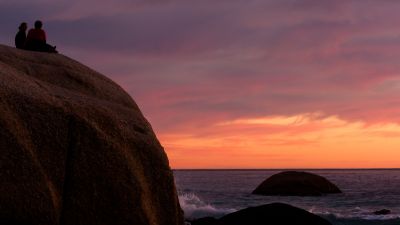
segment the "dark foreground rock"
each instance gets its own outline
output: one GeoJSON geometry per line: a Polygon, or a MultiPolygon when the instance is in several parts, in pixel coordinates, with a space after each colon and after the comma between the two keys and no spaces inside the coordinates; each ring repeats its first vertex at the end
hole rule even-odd
{"type": "Polygon", "coordinates": [[[203,219],[205,220],[200,219],[191,224],[193,225],[331,225],[331,223],[324,219],[318,216],[308,212],[302,209],[291,206],[286,204],[280,203],[273,203],[270,204],[254,207],[247,208],[227,215],[217,220],[203,219]]]}
{"type": "Polygon", "coordinates": [[[320,196],[326,194],[341,193],[341,190],[335,185],[325,178],[321,176],[312,173],[291,171],[286,171],[274,175],[270,177],[260,184],[251,194],[265,195],[296,196],[320,196]]]}
{"type": "Polygon", "coordinates": [[[381,209],[383,210],[378,210],[373,213],[373,214],[378,215],[386,215],[391,214],[391,210],[385,209],[381,209]]]}
{"type": "Polygon", "coordinates": [[[24,51],[0,45],[0,225],[17,225],[111,225],[180,225],[184,223],[167,157],[148,123],[133,100],[116,84],[104,76],[73,60],[61,55],[24,51]]]}
{"type": "Polygon", "coordinates": [[[197,219],[190,221],[189,221],[191,225],[212,225],[216,224],[218,220],[216,218],[210,217],[205,217],[197,219]]]}

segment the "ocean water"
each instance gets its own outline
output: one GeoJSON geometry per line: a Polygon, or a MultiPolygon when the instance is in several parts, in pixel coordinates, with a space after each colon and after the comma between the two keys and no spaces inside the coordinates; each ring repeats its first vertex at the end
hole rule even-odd
{"type": "Polygon", "coordinates": [[[208,216],[218,217],[248,207],[277,202],[287,203],[299,207],[328,219],[334,225],[400,225],[400,170],[305,170],[325,177],[337,185],[345,193],[314,197],[259,196],[250,194],[262,181],[282,170],[175,170],[174,174],[181,205],[185,213],[185,217],[190,219],[208,216]],[[392,210],[390,215],[374,215],[373,211],[387,209],[392,210]]]}

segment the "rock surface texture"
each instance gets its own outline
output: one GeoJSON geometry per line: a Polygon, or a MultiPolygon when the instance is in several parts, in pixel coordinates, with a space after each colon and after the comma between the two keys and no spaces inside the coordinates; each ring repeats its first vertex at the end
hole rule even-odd
{"type": "Polygon", "coordinates": [[[286,171],[274,175],[270,177],[260,184],[253,192],[253,194],[263,195],[267,195],[274,196],[272,195],[289,196],[320,196],[326,194],[341,193],[341,190],[334,184],[325,178],[321,176],[312,173],[291,171],[286,171]]]}
{"type": "Polygon", "coordinates": [[[183,225],[183,218],[167,157],[150,126],[131,97],[111,80],[83,65],[62,55],[24,51],[0,45],[0,224],[5,225],[17,224],[22,225],[124,225],[183,225]]]}
{"type": "Polygon", "coordinates": [[[331,225],[331,223],[324,219],[318,216],[308,212],[302,209],[291,206],[286,204],[280,203],[274,203],[270,204],[254,207],[247,208],[227,215],[219,219],[219,220],[201,219],[194,221],[196,225],[331,225]]]}

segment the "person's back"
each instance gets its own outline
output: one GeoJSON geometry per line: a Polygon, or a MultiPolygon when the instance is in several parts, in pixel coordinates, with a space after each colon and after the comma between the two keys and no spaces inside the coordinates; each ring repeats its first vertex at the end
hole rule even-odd
{"type": "Polygon", "coordinates": [[[55,46],[50,46],[52,45],[47,44],[46,35],[45,31],[42,28],[43,25],[41,21],[40,22],[39,20],[35,22],[35,28],[29,30],[27,37],[26,45],[26,49],[34,51],[48,52],[53,53],[57,53],[56,48],[55,46]]]}
{"type": "Polygon", "coordinates": [[[46,35],[43,29],[42,28],[42,22],[38,20],[34,23],[35,28],[29,30],[27,37],[26,43],[26,47],[28,50],[37,51],[46,51],[46,35]]]}
{"type": "Polygon", "coordinates": [[[16,48],[23,49],[25,48],[26,37],[27,23],[23,22],[19,27],[19,30],[15,37],[15,44],[16,48]]]}
{"type": "Polygon", "coordinates": [[[45,31],[40,28],[39,29],[37,28],[33,28],[35,29],[30,29],[28,33],[27,39],[30,40],[40,41],[44,43],[46,43],[46,36],[45,31]]]}

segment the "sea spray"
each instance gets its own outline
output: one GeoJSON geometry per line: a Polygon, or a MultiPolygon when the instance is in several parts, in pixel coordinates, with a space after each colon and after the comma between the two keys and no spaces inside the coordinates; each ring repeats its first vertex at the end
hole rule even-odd
{"type": "Polygon", "coordinates": [[[235,211],[237,210],[233,209],[217,208],[210,204],[206,203],[199,198],[198,196],[193,193],[179,193],[179,201],[181,206],[184,211],[185,218],[190,219],[194,219],[203,217],[210,216],[217,218],[222,217],[222,216],[235,211]]]}

